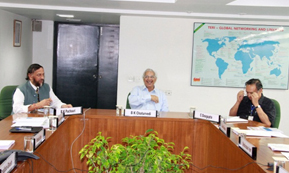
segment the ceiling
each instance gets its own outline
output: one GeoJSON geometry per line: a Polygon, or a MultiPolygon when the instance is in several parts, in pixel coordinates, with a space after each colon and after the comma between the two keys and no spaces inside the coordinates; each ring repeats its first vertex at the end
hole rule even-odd
{"type": "MultiPolygon", "coordinates": [[[[21,15],[32,19],[41,20],[66,21],[66,18],[61,18],[55,15],[58,14],[73,14],[75,19],[81,19],[81,22],[88,23],[100,23],[117,24],[119,23],[120,15],[135,15],[176,17],[189,18],[201,18],[220,19],[243,20],[253,20],[276,21],[282,21],[289,22],[289,7],[282,6],[282,3],[279,7],[265,6],[244,6],[226,5],[234,0],[177,0],[176,3],[160,3],[138,2],[111,0],[0,0],[0,9],[21,15]]],[[[269,1],[273,1],[271,0],[264,0],[261,2],[269,1]]],[[[281,1],[283,0],[274,0],[273,2],[281,1]]],[[[258,0],[250,0],[254,2],[258,0]]]]}

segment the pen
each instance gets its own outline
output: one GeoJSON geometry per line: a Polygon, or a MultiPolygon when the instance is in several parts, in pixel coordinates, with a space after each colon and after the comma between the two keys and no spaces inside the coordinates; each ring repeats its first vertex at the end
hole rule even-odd
{"type": "Polygon", "coordinates": [[[31,128],[23,127],[19,127],[15,129],[17,130],[30,131],[31,131],[31,128]]]}

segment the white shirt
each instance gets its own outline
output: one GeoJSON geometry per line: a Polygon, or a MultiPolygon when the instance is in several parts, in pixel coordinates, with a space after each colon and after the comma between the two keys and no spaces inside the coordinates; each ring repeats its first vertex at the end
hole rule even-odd
{"type": "Polygon", "coordinates": [[[168,111],[168,103],[165,95],[164,92],[161,91],[155,88],[150,93],[148,90],[145,86],[138,86],[134,88],[133,89],[129,97],[129,103],[131,107],[131,109],[135,109],[154,110],[166,112],[168,111]],[[151,100],[151,95],[155,95],[158,97],[159,101],[160,102],[156,103],[155,102],[151,100]]]}
{"type": "MultiPolygon", "coordinates": [[[[26,105],[24,105],[24,99],[25,99],[24,95],[19,88],[17,88],[13,96],[13,113],[28,113],[28,107],[32,104],[26,105]]],[[[50,106],[54,108],[61,108],[62,105],[65,105],[65,103],[62,103],[59,99],[54,93],[51,87],[49,85],[50,89],[49,96],[50,97],[52,101],[50,106]]],[[[37,88],[38,87],[34,86],[30,81],[31,86],[36,90],[37,88]]]]}

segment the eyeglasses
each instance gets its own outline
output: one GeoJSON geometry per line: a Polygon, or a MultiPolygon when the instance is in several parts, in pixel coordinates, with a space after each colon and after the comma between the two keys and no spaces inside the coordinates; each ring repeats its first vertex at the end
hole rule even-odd
{"type": "Polygon", "coordinates": [[[156,78],[154,77],[156,76],[144,76],[145,79],[151,78],[152,79],[156,78]]]}

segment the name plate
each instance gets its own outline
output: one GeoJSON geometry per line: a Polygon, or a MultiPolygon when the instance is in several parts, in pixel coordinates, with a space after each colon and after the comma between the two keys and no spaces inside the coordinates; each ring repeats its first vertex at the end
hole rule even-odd
{"type": "Polygon", "coordinates": [[[43,128],[41,131],[34,135],[34,151],[39,145],[40,147],[40,145],[45,139],[45,131],[43,128]]]}
{"type": "Polygon", "coordinates": [[[257,152],[257,147],[256,147],[246,140],[244,136],[241,135],[239,138],[239,147],[246,153],[254,160],[256,160],[257,152]]]}
{"type": "Polygon", "coordinates": [[[60,108],[56,110],[56,115],[63,114],[65,115],[63,116],[76,115],[81,114],[83,113],[82,108],[83,107],[74,107],[70,108],[60,108]]]}
{"type": "Polygon", "coordinates": [[[10,172],[15,168],[17,164],[16,157],[16,152],[13,152],[0,166],[1,173],[8,173],[10,172]]]}
{"type": "Polygon", "coordinates": [[[226,123],[224,121],[220,121],[219,129],[228,137],[230,137],[231,127],[228,127],[226,123]]]}
{"type": "Polygon", "coordinates": [[[200,112],[198,111],[194,111],[193,114],[193,118],[196,119],[201,119],[214,122],[219,123],[220,121],[221,116],[219,115],[212,114],[200,112]]]}
{"type": "Polygon", "coordinates": [[[155,110],[143,110],[129,109],[125,109],[124,112],[124,116],[140,117],[157,117],[157,111],[155,110]]]}

